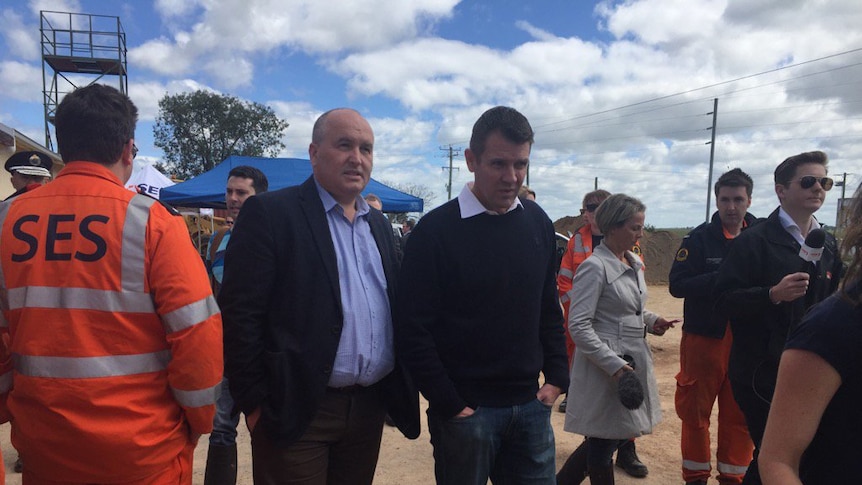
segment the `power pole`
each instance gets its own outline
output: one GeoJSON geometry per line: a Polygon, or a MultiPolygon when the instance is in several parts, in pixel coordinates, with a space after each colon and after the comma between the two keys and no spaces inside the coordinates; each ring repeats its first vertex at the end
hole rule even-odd
{"type": "Polygon", "coordinates": [[[449,170],[448,178],[448,182],[446,186],[448,197],[447,201],[452,199],[452,174],[453,170],[459,170],[459,168],[453,166],[453,160],[455,156],[460,156],[460,152],[461,148],[453,148],[451,144],[447,147],[440,147],[440,150],[448,151],[449,164],[448,167],[441,167],[442,170],[449,170]]]}
{"type": "Polygon", "coordinates": [[[710,222],[710,206],[712,194],[712,179],[714,158],[716,129],[718,106],[718,98],[714,98],[714,107],[712,112],[707,114],[713,114],[713,119],[711,129],[711,141],[707,143],[710,145],[710,154],[708,178],[706,210],[705,222],[710,222]]]}
{"type": "Polygon", "coordinates": [[[843,174],[842,181],[836,181],[834,185],[842,187],[841,198],[837,201],[836,220],[835,227],[838,228],[841,221],[840,220],[841,215],[844,204],[846,185],[846,178],[847,174],[845,171],[843,174]]]}

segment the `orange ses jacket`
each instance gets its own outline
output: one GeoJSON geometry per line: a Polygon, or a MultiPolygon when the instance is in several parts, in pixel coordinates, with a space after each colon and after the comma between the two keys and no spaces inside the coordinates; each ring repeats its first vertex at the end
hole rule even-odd
{"type": "Polygon", "coordinates": [[[9,334],[13,365],[12,378],[0,377],[12,421],[12,441],[32,474],[46,480],[106,483],[142,479],[167,468],[203,433],[210,432],[223,369],[221,318],[201,259],[192,245],[184,221],[154,199],[128,191],[110,170],[96,163],[77,161],[68,164],[55,181],[0,206],[0,301],[9,334]]]}

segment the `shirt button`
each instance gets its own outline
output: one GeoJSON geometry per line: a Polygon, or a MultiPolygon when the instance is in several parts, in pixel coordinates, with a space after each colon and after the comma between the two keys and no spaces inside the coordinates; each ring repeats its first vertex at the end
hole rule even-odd
{"type": "Polygon", "coordinates": [[[641,314],[641,311],[637,311],[634,313],[638,316],[642,315],[641,314]]]}

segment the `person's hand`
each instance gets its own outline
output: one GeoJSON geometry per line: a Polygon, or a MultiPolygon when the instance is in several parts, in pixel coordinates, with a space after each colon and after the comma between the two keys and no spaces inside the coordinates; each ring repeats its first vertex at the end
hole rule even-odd
{"type": "Polygon", "coordinates": [[[254,431],[255,428],[260,417],[261,410],[259,406],[250,414],[246,415],[246,421],[247,427],[250,433],[254,431]]]}
{"type": "Polygon", "coordinates": [[[670,328],[674,328],[675,324],[681,321],[680,319],[667,320],[663,317],[659,317],[656,321],[653,326],[652,333],[659,336],[663,335],[670,328]]]}
{"type": "Polygon", "coordinates": [[[546,383],[537,391],[536,395],[537,399],[543,403],[548,406],[553,406],[556,400],[562,391],[559,387],[546,383]]]}
{"type": "Polygon", "coordinates": [[[469,407],[466,407],[454,417],[459,418],[465,418],[470,416],[475,413],[475,410],[469,407]]]}
{"type": "Polygon", "coordinates": [[[804,272],[796,272],[784,276],[779,283],[772,287],[769,292],[769,298],[773,303],[788,302],[804,296],[808,288],[809,282],[809,275],[804,272]]]}
{"type": "Polygon", "coordinates": [[[627,364],[626,364],[617,371],[612,376],[615,381],[618,381],[621,375],[625,372],[634,372],[634,369],[627,364]]]}

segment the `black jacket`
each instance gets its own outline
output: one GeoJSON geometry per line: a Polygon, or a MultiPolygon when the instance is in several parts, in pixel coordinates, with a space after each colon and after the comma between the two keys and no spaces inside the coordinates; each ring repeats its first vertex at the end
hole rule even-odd
{"type": "MultiPolygon", "coordinates": [[[[669,275],[669,291],[675,297],[684,299],[684,318],[683,331],[710,338],[723,339],[727,325],[727,318],[714,310],[715,302],[714,287],[719,268],[728,251],[733,239],[726,239],[717,211],[709,223],[703,223],[685,236],[677,253],[669,275]]],[[[756,223],[756,218],[751,214],[746,214],[745,219],[746,229],[756,223]]]]}
{"type": "MultiPolygon", "coordinates": [[[[780,281],[784,276],[801,270],[803,262],[798,255],[801,245],[782,227],[777,208],[765,221],[743,232],[734,242],[720,269],[716,283],[717,309],[730,319],[733,339],[729,368],[730,379],[748,386],[753,385],[763,397],[771,397],[777,375],[778,362],[790,327],[799,323],[805,311],[802,298],[776,305],[771,302],[768,295],[769,289],[780,281]]],[[[810,283],[817,303],[836,291],[842,272],[842,264],[837,252],[835,237],[827,233],[823,254],[819,263],[817,278],[810,283]]]]}
{"type": "MultiPolygon", "coordinates": [[[[247,414],[261,407],[260,425],[280,446],[287,446],[302,435],[311,421],[326,390],[341,335],[343,319],[336,255],[323,206],[312,177],[301,185],[258,195],[247,200],[238,218],[226,251],[223,284],[218,300],[223,316],[226,354],[225,365],[231,391],[239,409],[247,414]]],[[[381,382],[388,412],[404,435],[412,439],[419,435],[418,393],[397,360],[395,370],[381,382]]],[[[390,306],[395,303],[398,265],[391,226],[380,211],[372,210],[367,218],[379,250],[386,279],[390,306]]]]}

